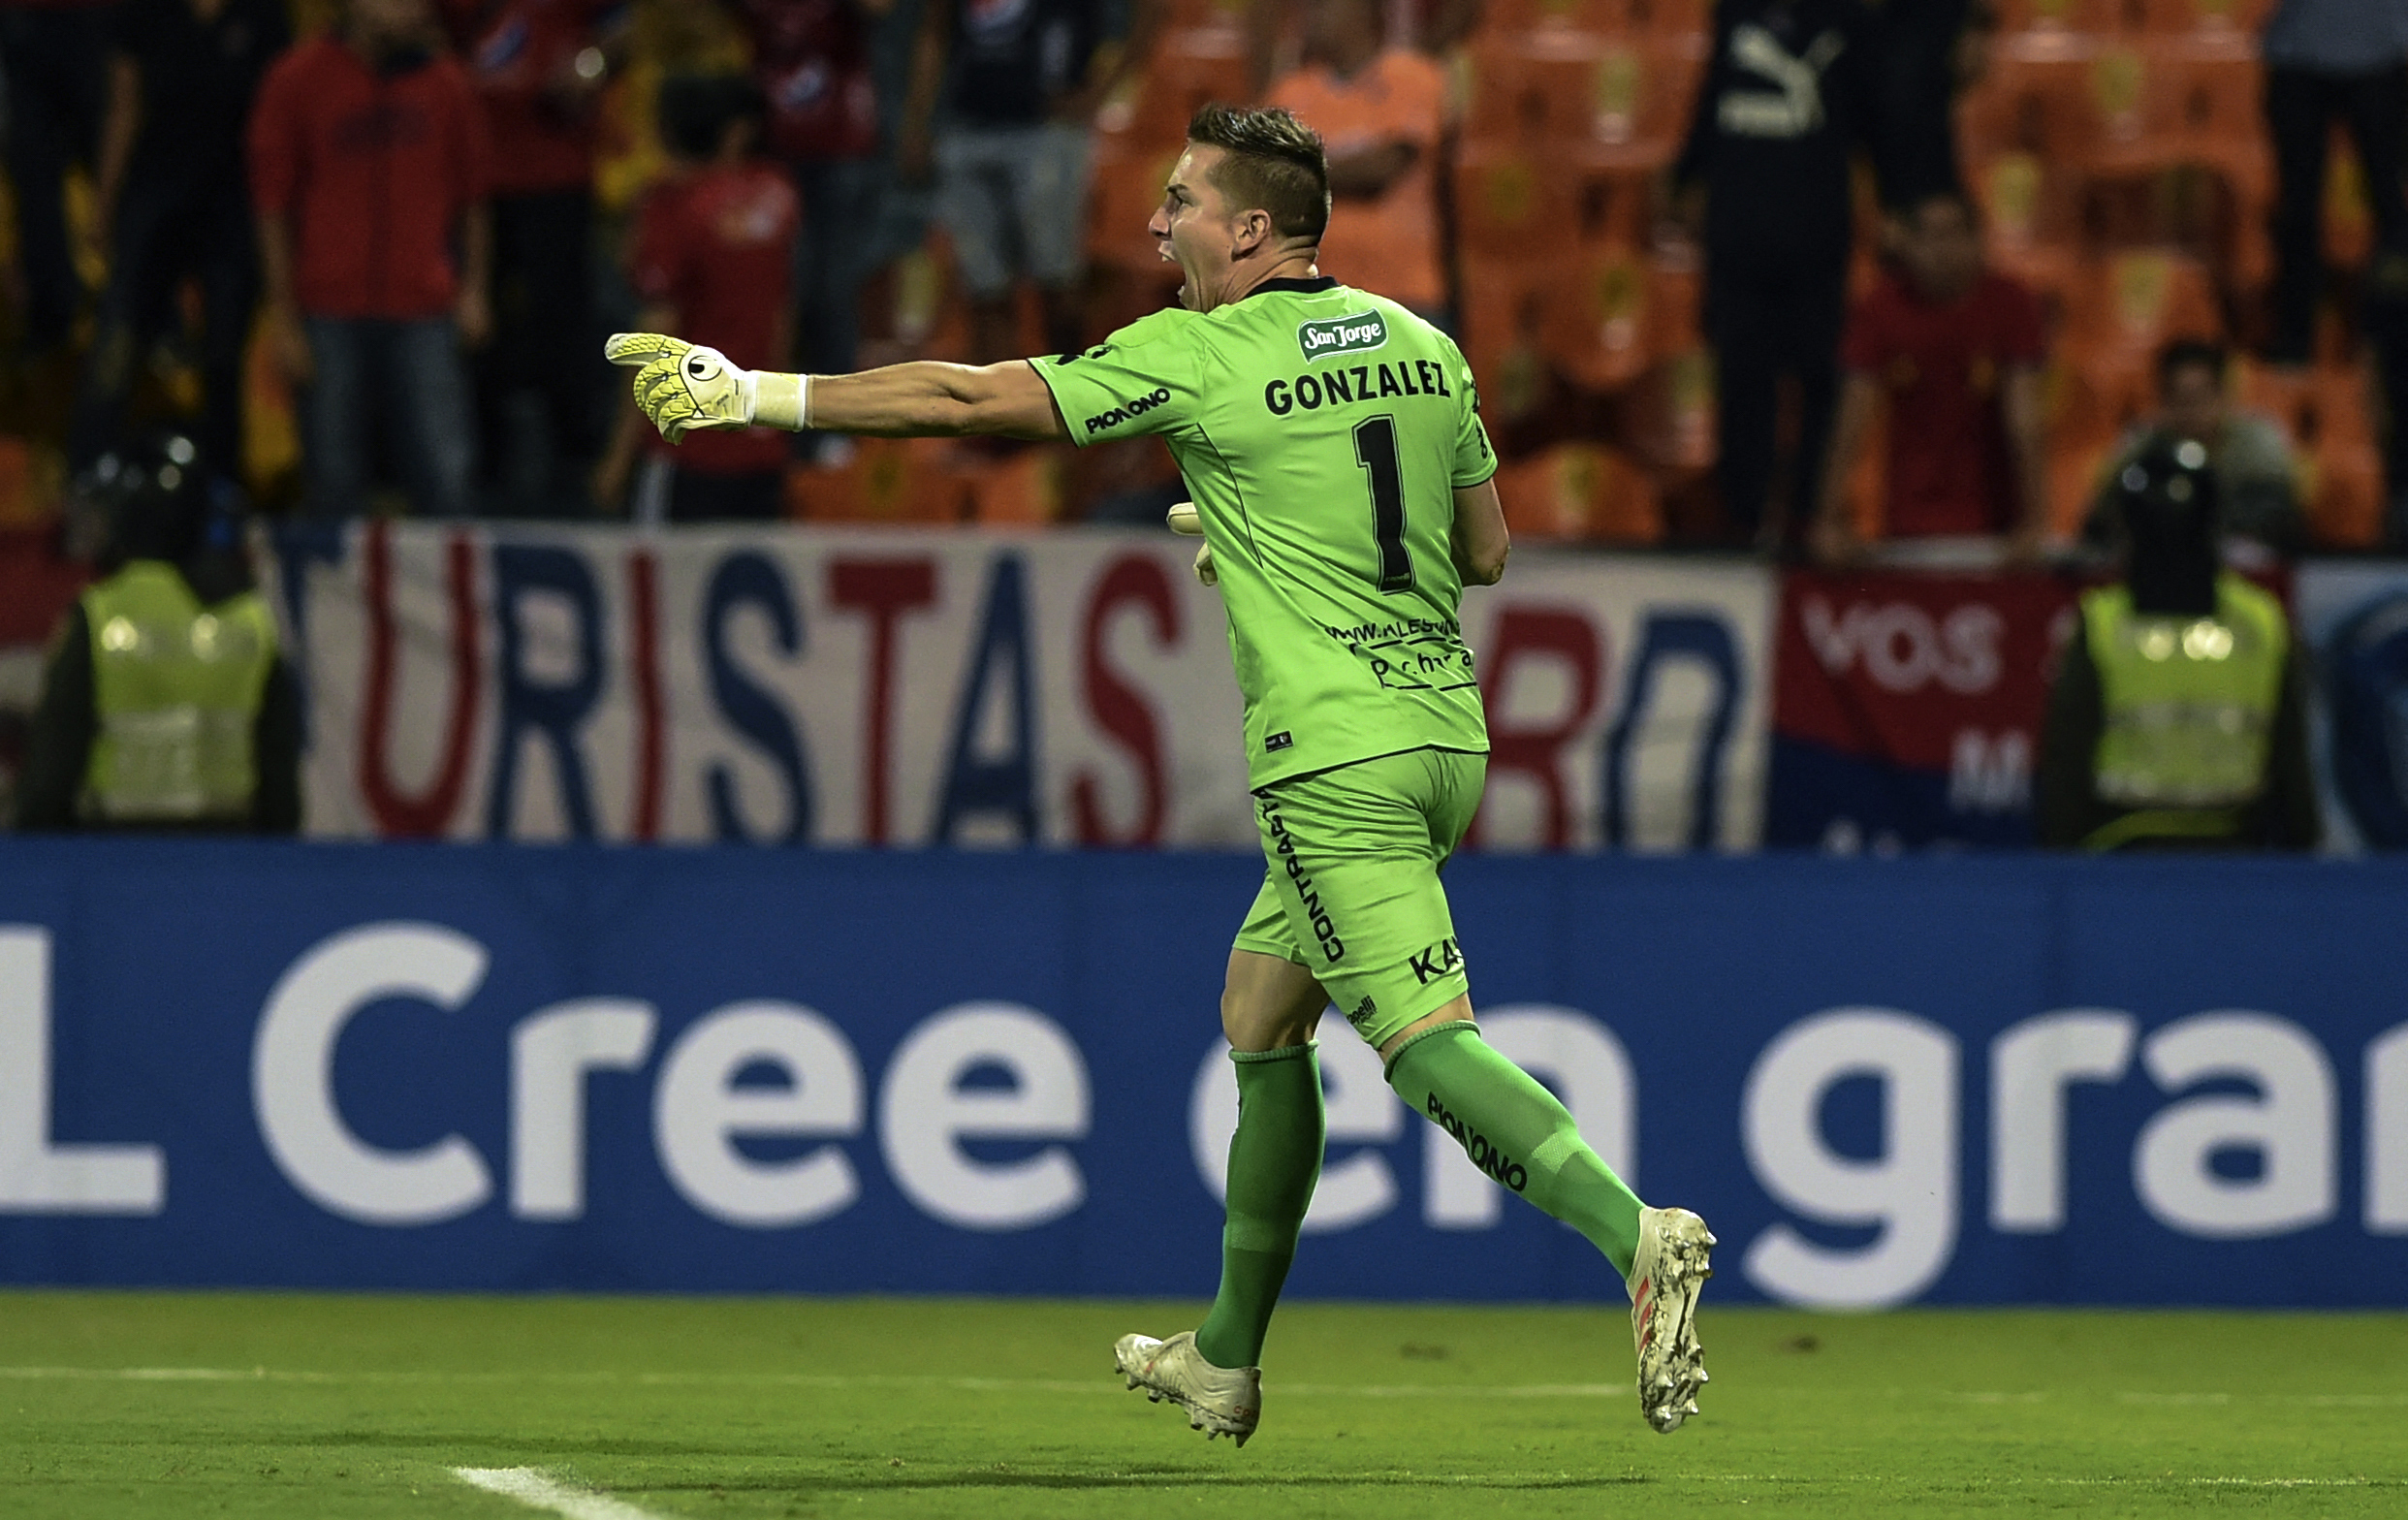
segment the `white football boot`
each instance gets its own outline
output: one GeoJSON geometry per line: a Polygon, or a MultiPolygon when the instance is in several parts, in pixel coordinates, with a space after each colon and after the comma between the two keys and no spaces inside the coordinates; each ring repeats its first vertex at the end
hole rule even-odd
{"type": "Polygon", "coordinates": [[[1255,1429],[1261,1405],[1259,1368],[1222,1369],[1208,1362],[1195,1347],[1193,1332],[1181,1332],[1165,1341],[1134,1334],[1122,1337],[1115,1345],[1116,1366],[1132,1391],[1143,1387],[1152,1403],[1170,1400],[1188,1410],[1191,1426],[1211,1438],[1226,1434],[1242,1448],[1255,1429]]]}
{"type": "Polygon", "coordinates": [[[1632,1322],[1637,1361],[1637,1388],[1642,1413],[1653,1429],[1668,1435],[1698,1410],[1695,1396],[1708,1379],[1695,1327],[1695,1310],[1704,1281],[1712,1276],[1709,1251],[1716,1240],[1699,1217],[1686,1210],[1642,1208],[1639,1242],[1626,1286],[1632,1301],[1632,1322]]]}

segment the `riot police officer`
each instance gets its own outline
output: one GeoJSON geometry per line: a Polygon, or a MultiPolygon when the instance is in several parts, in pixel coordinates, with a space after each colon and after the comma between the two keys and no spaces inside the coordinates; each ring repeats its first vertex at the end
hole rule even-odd
{"type": "Polygon", "coordinates": [[[2038,809],[2043,843],[2103,851],[2127,848],[2309,849],[2319,839],[2317,805],[2307,753],[2304,664],[2282,604],[2265,591],[2223,568],[2219,551],[2217,480],[2199,442],[2167,439],[2129,461],[2114,484],[2114,502],[2126,549],[2123,580],[2087,592],[2051,693],[2042,746],[2038,809]]]}
{"type": "Polygon", "coordinates": [[[17,824],[23,830],[152,830],[293,834],[300,827],[298,701],[269,609],[253,586],[239,541],[239,517],[214,498],[228,488],[211,480],[191,438],[171,432],[151,435],[104,459],[93,473],[94,489],[107,499],[112,527],[98,580],[70,611],[53,644],[20,784],[17,824]]]}

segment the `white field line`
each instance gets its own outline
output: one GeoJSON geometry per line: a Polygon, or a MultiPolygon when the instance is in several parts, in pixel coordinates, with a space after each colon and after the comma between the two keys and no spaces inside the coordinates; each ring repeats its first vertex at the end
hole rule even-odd
{"type": "Polygon", "coordinates": [[[558,1481],[536,1468],[499,1469],[455,1468],[452,1472],[465,1483],[572,1520],[662,1520],[659,1516],[603,1493],[558,1481]]]}
{"type": "MultiPolygon", "coordinates": [[[[534,1468],[452,1470],[468,1483],[575,1520],[665,1520],[660,1516],[604,1493],[563,1483],[534,1468]]],[[[2398,1478],[2342,1477],[2263,1477],[2170,1474],[2095,1477],[1999,1475],[1982,1480],[1991,1487],[2209,1488],[2295,1489],[2299,1488],[2388,1488],[2407,1486],[2398,1478]]],[[[1805,1487],[1885,1487],[1912,1484],[1917,1480],[1897,1474],[1690,1473],[1656,1481],[1746,1485],[1764,1484],[1805,1487]]],[[[1509,1487],[1532,1482],[1559,1482],[1586,1475],[1568,1471],[1451,1474],[1403,1469],[1368,1471],[1354,1474],[1363,1481],[1408,1478],[1419,1483],[1465,1487],[1509,1487]]],[[[1198,1482],[1239,1484],[1254,1481],[1238,1472],[1187,1473],[1180,1480],[1184,1486],[1198,1482]]],[[[1148,1489],[1147,1476],[1110,1472],[1093,1475],[1125,1479],[1129,1489],[1148,1489]]]]}

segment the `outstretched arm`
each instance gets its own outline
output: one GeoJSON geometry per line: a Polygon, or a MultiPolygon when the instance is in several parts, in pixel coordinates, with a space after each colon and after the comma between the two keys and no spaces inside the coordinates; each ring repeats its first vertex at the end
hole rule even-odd
{"type": "Polygon", "coordinates": [[[850,375],[813,376],[745,370],[714,350],[657,332],[616,333],[605,346],[610,361],[638,370],[631,383],[636,403],[673,444],[690,429],[760,427],[810,428],[876,436],[1004,436],[1037,440],[1068,438],[1051,391],[1028,360],[977,366],[917,361],[850,375]]]}
{"type": "Polygon", "coordinates": [[[808,392],[807,425],[817,429],[872,436],[959,436],[987,435],[1055,441],[1069,437],[1049,389],[1027,361],[1016,360],[982,367],[934,362],[912,362],[849,375],[813,377],[808,392]]]}

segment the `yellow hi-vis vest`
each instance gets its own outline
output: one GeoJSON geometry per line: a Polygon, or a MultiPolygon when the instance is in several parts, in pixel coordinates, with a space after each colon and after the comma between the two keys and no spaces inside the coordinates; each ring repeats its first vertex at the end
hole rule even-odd
{"type": "Polygon", "coordinates": [[[80,809],[88,819],[105,822],[239,822],[251,813],[258,776],[253,731],[278,648],[272,618],[263,598],[250,591],[205,609],[175,567],[156,560],[136,560],[82,595],[92,645],[98,732],[83,782],[80,809]]]}
{"type": "Polygon", "coordinates": [[[2094,788],[2103,802],[2135,811],[2096,833],[2086,843],[2104,849],[2145,836],[2216,837],[2236,831],[2239,809],[2265,791],[2273,726],[2289,649],[2288,620],[2274,597],[2229,572],[2218,577],[2216,613],[2204,618],[2138,615],[2123,585],[2095,589],[2081,598],[2086,639],[2101,681],[2105,723],[2093,761],[2094,788]]]}

